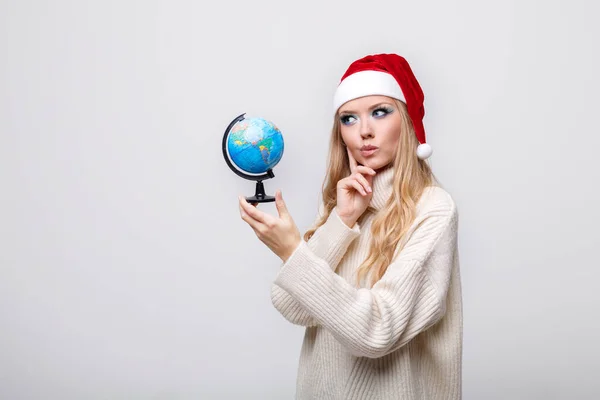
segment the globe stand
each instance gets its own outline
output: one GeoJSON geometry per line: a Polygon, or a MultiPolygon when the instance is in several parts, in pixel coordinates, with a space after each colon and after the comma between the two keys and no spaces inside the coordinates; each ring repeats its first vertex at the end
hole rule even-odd
{"type": "Polygon", "coordinates": [[[246,197],[246,200],[250,203],[260,203],[271,202],[275,201],[275,197],[274,196],[266,195],[262,181],[257,181],[256,184],[256,188],[255,195],[250,197],[246,197]]]}
{"type": "Polygon", "coordinates": [[[243,113],[230,122],[223,136],[222,145],[222,150],[224,158],[228,166],[234,173],[243,178],[249,180],[256,180],[255,194],[254,196],[246,197],[244,198],[250,203],[259,203],[274,202],[276,197],[266,194],[265,191],[263,181],[274,177],[275,176],[272,169],[268,169],[263,175],[252,175],[244,173],[236,168],[229,158],[227,152],[227,139],[230,131],[236,123],[244,119],[245,113],[243,113]]]}

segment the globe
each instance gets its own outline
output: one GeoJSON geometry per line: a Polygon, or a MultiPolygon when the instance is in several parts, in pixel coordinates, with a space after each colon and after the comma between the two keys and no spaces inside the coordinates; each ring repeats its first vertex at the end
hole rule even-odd
{"type": "Polygon", "coordinates": [[[274,123],[261,117],[252,117],[246,118],[245,114],[241,114],[230,123],[223,136],[222,147],[224,158],[231,170],[242,178],[256,181],[256,190],[254,196],[246,197],[248,201],[254,203],[275,201],[274,196],[266,195],[262,181],[274,177],[273,168],[281,161],[284,150],[284,142],[282,133],[274,123]]]}
{"type": "Polygon", "coordinates": [[[284,151],[284,141],[280,130],[271,122],[263,118],[257,117],[251,117],[237,122],[231,129],[228,137],[227,146],[228,154],[232,162],[240,169],[245,172],[252,174],[265,174],[268,170],[273,169],[281,159],[284,151]]]}

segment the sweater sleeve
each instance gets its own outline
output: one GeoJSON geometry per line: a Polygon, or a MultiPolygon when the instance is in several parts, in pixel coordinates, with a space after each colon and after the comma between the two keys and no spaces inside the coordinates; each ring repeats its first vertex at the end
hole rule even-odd
{"type": "Polygon", "coordinates": [[[355,288],[343,278],[333,272],[327,261],[316,254],[305,243],[301,243],[298,249],[285,264],[274,282],[285,291],[319,324],[327,328],[337,340],[354,355],[375,358],[381,357],[394,351],[407,343],[414,337],[439,321],[445,312],[445,303],[457,241],[458,214],[454,204],[445,203],[432,208],[417,218],[411,226],[408,240],[403,248],[388,267],[382,278],[371,288],[355,288]]]}
{"type": "MultiPolygon", "coordinates": [[[[357,223],[351,228],[344,224],[334,208],[330,214],[326,222],[314,232],[313,235],[306,244],[303,240],[296,249],[294,253],[300,250],[303,244],[317,257],[323,260],[333,272],[346,252],[351,242],[360,235],[360,228],[357,223]]],[[[281,286],[274,282],[271,288],[271,300],[276,309],[289,321],[295,324],[303,326],[316,326],[316,321],[312,317],[297,300],[284,290],[281,286]]]]}

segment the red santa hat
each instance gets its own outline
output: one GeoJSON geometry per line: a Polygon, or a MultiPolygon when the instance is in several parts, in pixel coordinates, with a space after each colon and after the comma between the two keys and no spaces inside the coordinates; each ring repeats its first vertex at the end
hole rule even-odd
{"type": "Polygon", "coordinates": [[[361,97],[371,95],[385,95],[403,101],[406,105],[409,116],[412,121],[416,136],[420,144],[416,150],[418,158],[423,160],[429,158],[432,153],[432,148],[426,141],[425,130],[422,122],[424,115],[424,94],[407,61],[402,57],[396,54],[377,54],[367,56],[353,62],[342,77],[334,95],[334,113],[338,110],[340,106],[349,101],[361,97]]]}

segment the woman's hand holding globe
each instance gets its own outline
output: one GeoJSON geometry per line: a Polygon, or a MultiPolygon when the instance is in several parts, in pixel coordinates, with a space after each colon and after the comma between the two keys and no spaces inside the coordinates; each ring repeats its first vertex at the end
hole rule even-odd
{"type": "Polygon", "coordinates": [[[241,217],[254,231],[257,237],[275,253],[285,263],[299,245],[302,240],[301,235],[293,219],[290,214],[284,201],[280,189],[275,192],[275,200],[276,206],[279,216],[276,217],[257,209],[258,203],[252,204],[248,203],[243,196],[239,196],[239,205],[241,217]]]}

